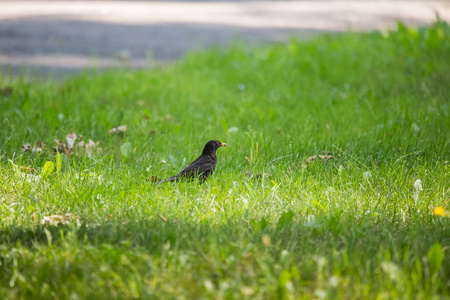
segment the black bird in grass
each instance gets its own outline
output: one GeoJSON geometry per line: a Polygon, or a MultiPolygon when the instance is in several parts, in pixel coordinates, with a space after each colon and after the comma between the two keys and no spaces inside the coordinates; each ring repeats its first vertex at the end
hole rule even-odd
{"type": "Polygon", "coordinates": [[[224,146],[228,146],[224,143],[222,143],[217,140],[211,140],[205,144],[205,145],[201,155],[194,161],[182,170],[181,172],[174,176],[163,180],[157,181],[158,184],[166,182],[175,182],[181,179],[186,178],[191,178],[198,177],[202,180],[208,179],[206,178],[213,173],[216,167],[217,161],[216,152],[219,147],[224,146]]]}

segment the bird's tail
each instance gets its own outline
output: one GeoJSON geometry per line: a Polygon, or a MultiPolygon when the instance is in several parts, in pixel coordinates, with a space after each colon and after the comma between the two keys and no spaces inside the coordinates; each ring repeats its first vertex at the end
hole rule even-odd
{"type": "Polygon", "coordinates": [[[161,180],[160,180],[154,183],[155,184],[159,184],[167,182],[175,182],[179,180],[179,177],[178,176],[174,176],[169,178],[161,180]]]}

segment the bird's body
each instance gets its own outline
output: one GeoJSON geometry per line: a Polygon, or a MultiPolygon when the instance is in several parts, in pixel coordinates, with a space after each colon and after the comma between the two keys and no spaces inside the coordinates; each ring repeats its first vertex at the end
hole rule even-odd
{"type": "Polygon", "coordinates": [[[207,142],[203,150],[201,155],[195,160],[181,171],[181,172],[174,176],[157,182],[158,183],[170,182],[174,182],[184,178],[191,178],[198,177],[204,180],[208,178],[214,171],[216,167],[217,162],[217,158],[216,153],[217,149],[222,146],[226,146],[227,145],[216,140],[212,140],[207,142]]]}

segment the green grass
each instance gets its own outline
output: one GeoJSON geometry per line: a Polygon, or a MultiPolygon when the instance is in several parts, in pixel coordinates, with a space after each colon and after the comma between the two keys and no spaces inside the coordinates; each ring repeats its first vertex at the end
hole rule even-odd
{"type": "Polygon", "coordinates": [[[98,75],[88,71],[59,83],[31,81],[5,76],[0,77],[0,157],[0,299],[322,299],[450,299],[450,107],[450,29],[445,23],[437,22],[428,28],[414,29],[400,25],[395,32],[325,35],[306,41],[293,40],[285,44],[257,48],[238,43],[225,50],[218,49],[191,55],[177,64],[159,69],[135,71],[113,70],[98,75]],[[199,154],[204,144],[212,138],[228,143],[229,147],[219,149],[217,173],[205,183],[185,182],[155,186],[145,180],[150,176],[164,177],[175,174],[199,154]],[[82,135],[82,140],[101,142],[91,155],[79,148],[71,155],[56,157],[52,148],[71,131],[82,135]],[[47,145],[41,153],[22,152],[21,146],[41,141],[47,145]],[[46,216],[70,214],[65,224],[45,224],[46,216]],[[335,159],[306,162],[309,156],[329,153],[335,159]],[[123,136],[108,133],[109,129],[126,124],[129,128],[123,136]],[[445,216],[434,215],[432,210],[439,205],[447,211],[445,216]],[[52,161],[56,168],[43,168],[46,161],[52,161]]]}

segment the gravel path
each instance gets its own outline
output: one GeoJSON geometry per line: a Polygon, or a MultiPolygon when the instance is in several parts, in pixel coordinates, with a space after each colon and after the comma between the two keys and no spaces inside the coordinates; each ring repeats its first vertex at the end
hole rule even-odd
{"type": "Polygon", "coordinates": [[[322,32],[337,32],[347,30],[361,31],[394,28],[398,20],[411,25],[428,24],[436,19],[437,12],[442,20],[450,21],[450,1],[399,1],[395,0],[381,1],[356,0],[352,1],[329,0],[291,1],[219,1],[197,2],[111,1],[0,1],[0,71],[42,76],[53,75],[59,76],[91,67],[126,66],[140,68],[162,64],[179,59],[188,52],[215,46],[225,46],[235,38],[253,43],[267,43],[285,41],[291,36],[302,38],[322,32]]]}

